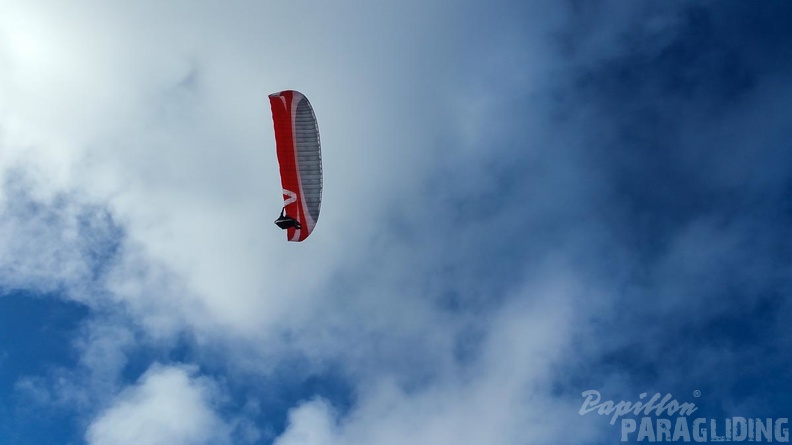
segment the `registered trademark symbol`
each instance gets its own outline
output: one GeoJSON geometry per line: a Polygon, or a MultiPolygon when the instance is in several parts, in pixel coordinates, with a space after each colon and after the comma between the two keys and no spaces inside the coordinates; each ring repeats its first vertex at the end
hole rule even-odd
{"type": "Polygon", "coordinates": [[[694,390],[693,395],[693,396],[697,398],[701,396],[701,391],[699,390],[694,390]]]}

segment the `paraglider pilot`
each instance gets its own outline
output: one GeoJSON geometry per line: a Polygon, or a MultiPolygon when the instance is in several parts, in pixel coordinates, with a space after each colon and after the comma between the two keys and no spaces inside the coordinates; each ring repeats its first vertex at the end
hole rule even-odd
{"type": "Polygon", "coordinates": [[[281,212],[280,217],[275,220],[275,224],[282,229],[286,229],[293,228],[300,229],[301,225],[299,221],[285,214],[285,206],[281,212]]]}

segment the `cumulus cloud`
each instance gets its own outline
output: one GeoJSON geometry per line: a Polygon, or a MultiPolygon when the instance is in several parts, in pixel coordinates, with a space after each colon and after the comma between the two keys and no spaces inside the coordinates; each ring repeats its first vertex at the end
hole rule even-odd
{"type": "Polygon", "coordinates": [[[314,445],[325,445],[336,443],[337,428],[335,414],[332,408],[326,401],[320,399],[307,402],[291,411],[289,415],[290,426],[275,443],[279,445],[295,445],[299,444],[314,445]]]}
{"type": "Polygon", "coordinates": [[[211,382],[204,378],[196,378],[188,368],[154,366],[142,376],[138,384],[122,392],[108,409],[99,415],[88,429],[86,439],[91,445],[110,444],[213,444],[229,443],[229,428],[216,413],[213,405],[216,395],[216,390],[211,382]]]}

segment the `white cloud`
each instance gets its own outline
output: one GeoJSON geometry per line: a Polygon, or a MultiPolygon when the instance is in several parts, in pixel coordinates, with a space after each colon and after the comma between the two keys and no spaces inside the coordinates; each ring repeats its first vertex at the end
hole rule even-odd
{"type": "Polygon", "coordinates": [[[102,209],[81,203],[68,194],[57,194],[50,199],[42,200],[33,199],[27,178],[14,169],[0,189],[5,198],[0,201],[0,287],[8,289],[26,289],[44,293],[57,291],[63,288],[75,290],[74,299],[90,299],[90,295],[79,295],[86,291],[85,282],[90,281],[96,262],[91,256],[94,249],[101,251],[104,243],[112,241],[111,228],[102,209]],[[86,236],[86,230],[89,226],[92,233],[86,236]]]}
{"type": "Polygon", "coordinates": [[[188,368],[155,366],[142,376],[137,385],[122,392],[110,408],[98,416],[88,429],[86,438],[91,445],[118,445],[131,444],[144,445],[167,444],[215,444],[230,443],[230,429],[214,411],[213,406],[216,390],[208,379],[194,377],[188,368]]]}
{"type": "Polygon", "coordinates": [[[432,445],[440,443],[503,444],[577,442],[594,437],[597,431],[579,420],[577,395],[570,400],[553,395],[550,385],[555,368],[568,352],[576,314],[573,304],[583,291],[569,277],[554,276],[522,287],[519,293],[530,293],[506,306],[493,317],[481,352],[471,363],[459,364],[445,373],[408,389],[385,374],[371,375],[368,384],[361,385],[358,403],[345,416],[339,416],[327,401],[315,400],[304,403],[291,411],[289,427],[275,443],[281,445],[304,443],[321,445],[378,443],[382,445],[408,443],[432,445]]]}
{"type": "MultiPolygon", "coordinates": [[[[6,67],[0,79],[0,177],[21,168],[30,182],[30,199],[46,202],[59,194],[107,209],[125,237],[105,276],[86,285],[101,292],[72,296],[95,306],[115,301],[156,337],[190,329],[223,337],[239,335],[276,349],[280,346],[266,339],[283,330],[300,330],[299,322],[316,319],[316,307],[326,308],[327,290],[338,275],[365,263],[374,242],[386,251],[400,248],[381,226],[398,207],[414,222],[434,199],[423,185],[433,164],[446,158],[438,143],[443,137],[449,88],[429,73],[436,69],[453,79],[453,66],[467,56],[457,41],[475,41],[482,52],[503,46],[501,37],[477,39],[468,35],[472,18],[438,3],[412,2],[386,7],[362,7],[354,2],[263,5],[242,0],[232,7],[220,2],[122,3],[85,0],[67,7],[43,0],[1,5],[0,23],[5,37],[0,58],[6,67]],[[325,149],[325,203],[316,236],[300,247],[286,242],[271,222],[280,208],[279,184],[266,94],[280,88],[300,88],[308,94],[316,108],[325,149]]],[[[398,292],[381,291],[396,299],[398,292]]],[[[74,280],[89,281],[85,273],[74,280]]],[[[508,64],[506,55],[495,57],[508,64]]],[[[407,313],[410,304],[396,313],[407,313]]]]}
{"type": "MultiPolygon", "coordinates": [[[[205,309],[179,318],[186,325],[218,324],[225,329],[258,332],[293,311],[301,311],[343,257],[338,254],[354,248],[340,241],[351,236],[365,241],[375,229],[374,222],[341,231],[346,214],[374,215],[383,207],[376,194],[403,181],[394,166],[407,167],[419,149],[404,153],[392,149],[399,141],[385,141],[378,137],[393,112],[379,113],[375,104],[383,98],[365,96],[377,88],[370,77],[340,81],[345,72],[329,54],[344,55],[358,41],[353,30],[369,31],[366,23],[351,19],[347,26],[330,26],[322,18],[325,13],[343,14],[344,8],[268,8],[246,1],[231,9],[213,3],[161,6],[85,1],[67,8],[45,1],[3,7],[3,26],[6,36],[2,108],[4,169],[22,167],[32,182],[31,197],[45,200],[63,191],[106,206],[126,232],[125,255],[107,284],[111,290],[129,289],[138,268],[163,267],[176,283],[162,283],[139,294],[115,293],[144,319],[151,311],[170,311],[174,300],[205,309]],[[327,176],[324,237],[300,247],[286,244],[271,222],[279,208],[279,189],[266,95],[274,89],[300,86],[314,99],[326,146],[327,176]],[[319,34],[313,37],[288,31],[297,18],[301,26],[310,26],[319,34]]],[[[383,70],[360,61],[353,70],[360,73],[383,70]]],[[[372,43],[357,54],[361,58],[383,50],[372,43]]],[[[393,48],[396,29],[378,38],[393,48]]],[[[397,47],[391,57],[400,58],[404,50],[397,47]]],[[[397,63],[388,57],[385,66],[397,63]]]]}
{"type": "Polygon", "coordinates": [[[338,443],[337,435],[339,434],[336,423],[336,415],[330,405],[325,400],[318,399],[305,403],[296,408],[289,413],[290,427],[276,440],[275,445],[327,445],[338,443]]]}
{"type": "MultiPolygon", "coordinates": [[[[482,240],[502,237],[498,224],[521,225],[524,221],[507,210],[494,221],[454,220],[457,210],[445,197],[501,198],[494,163],[508,164],[494,148],[526,141],[525,151],[536,155],[527,175],[550,179],[508,205],[540,212],[578,212],[566,199],[584,201],[583,166],[559,145],[584,143],[576,133],[553,137],[542,105],[512,116],[510,107],[537,96],[562,64],[550,55],[548,35],[565,17],[550,3],[531,7],[530,25],[503,6],[469,15],[442,2],[410,1],[374,6],[351,2],[114,2],[86,0],[63,6],[51,1],[0,2],[0,151],[0,179],[22,170],[30,185],[24,201],[48,206],[62,196],[54,221],[5,215],[0,221],[0,265],[11,286],[39,286],[47,290],[66,282],[69,295],[132,325],[112,329],[99,322],[79,346],[88,381],[75,384],[114,392],[127,358],[123,352],[141,328],[145,342],[168,342],[186,330],[234,367],[266,374],[284,356],[303,355],[320,372],[327,363],[341,363],[360,396],[346,414],[319,398],[296,407],[278,444],[499,444],[577,442],[591,431],[565,428],[577,418],[576,403],[552,395],[546,385],[579,326],[581,310],[605,303],[580,303],[590,291],[572,279],[574,267],[544,267],[548,278],[508,276],[495,296],[478,268],[490,258],[481,259],[482,240]],[[282,205],[266,94],[284,88],[301,88],[315,104],[324,148],[325,197],[316,233],[304,245],[289,244],[271,222],[282,205]],[[85,234],[75,235],[82,208],[105,208],[124,235],[103,275],[94,278],[83,251],[85,234]],[[441,298],[456,291],[477,302],[459,313],[439,307],[441,298]],[[461,360],[455,350],[467,341],[473,352],[461,360]],[[503,134],[514,127],[524,132],[518,136],[503,134]]],[[[92,421],[87,437],[91,444],[228,443],[232,428],[213,411],[216,387],[185,368],[155,366],[92,421]]],[[[606,57],[620,34],[606,27],[594,29],[581,54],[606,57]]],[[[13,191],[6,187],[3,199],[13,204],[13,191]]],[[[252,426],[246,436],[255,441],[258,432],[252,426]]],[[[622,14],[642,14],[626,6],[622,14]]]]}

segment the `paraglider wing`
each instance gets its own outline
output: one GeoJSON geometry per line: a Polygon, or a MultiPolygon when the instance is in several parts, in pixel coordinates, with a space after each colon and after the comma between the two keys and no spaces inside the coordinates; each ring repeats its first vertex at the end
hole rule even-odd
{"type": "Polygon", "coordinates": [[[284,207],[280,217],[276,220],[276,224],[287,231],[287,240],[292,241],[301,241],[307,238],[313,230],[319,217],[322,191],[322,163],[318,127],[314,112],[307,98],[297,91],[286,90],[269,95],[274,125],[277,153],[280,169],[284,207]]]}

